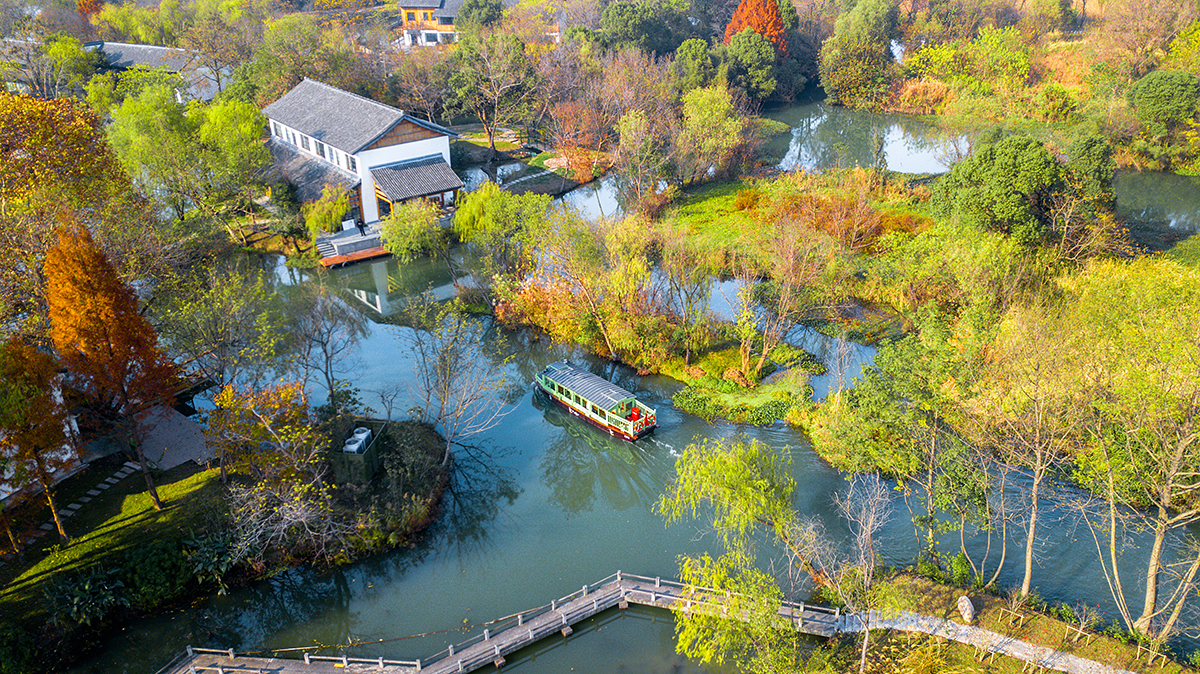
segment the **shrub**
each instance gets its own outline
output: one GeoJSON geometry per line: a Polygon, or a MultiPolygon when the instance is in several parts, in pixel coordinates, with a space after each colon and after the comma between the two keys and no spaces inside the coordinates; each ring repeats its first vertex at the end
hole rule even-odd
{"type": "Polygon", "coordinates": [[[1197,100],[1200,96],[1200,79],[1188,72],[1180,71],[1155,71],[1138,80],[1129,92],[1129,101],[1136,110],[1138,117],[1151,133],[1162,136],[1170,132],[1177,124],[1191,118],[1195,114],[1197,100]]]}
{"type": "Polygon", "coordinates": [[[738,191],[733,201],[733,209],[741,211],[752,209],[758,204],[761,194],[755,189],[751,188],[738,191]]]}
{"type": "Polygon", "coordinates": [[[35,664],[35,657],[37,653],[37,645],[34,636],[27,630],[19,625],[11,623],[0,623],[0,674],[24,674],[29,671],[39,669],[35,664]]]}
{"type": "Polygon", "coordinates": [[[219,532],[193,533],[184,541],[185,555],[192,568],[191,572],[198,582],[203,583],[210,580],[218,585],[218,594],[225,594],[228,588],[224,581],[225,575],[233,565],[232,537],[227,533],[219,532]]]}
{"type": "Polygon", "coordinates": [[[119,570],[102,568],[97,566],[78,574],[64,578],[52,584],[45,592],[47,607],[55,623],[62,625],[90,625],[101,622],[112,610],[130,604],[123,594],[124,583],[117,578],[119,570]]]}
{"type": "Polygon", "coordinates": [[[191,576],[191,570],[177,542],[172,540],[163,540],[130,550],[125,557],[122,573],[130,601],[139,608],[151,609],[180,594],[191,576]]]}
{"type": "Polygon", "coordinates": [[[1044,121],[1051,122],[1058,122],[1067,121],[1075,111],[1077,105],[1074,99],[1066,88],[1055,82],[1050,82],[1039,91],[1034,98],[1038,111],[1044,121]]]}
{"type": "Polygon", "coordinates": [[[922,79],[904,81],[901,85],[897,98],[899,108],[902,112],[927,115],[937,113],[951,97],[951,90],[950,86],[938,80],[922,79]]]}
{"type": "Polygon", "coordinates": [[[961,552],[951,559],[951,576],[952,582],[956,585],[965,585],[970,578],[971,570],[970,563],[965,553],[961,552]]]}

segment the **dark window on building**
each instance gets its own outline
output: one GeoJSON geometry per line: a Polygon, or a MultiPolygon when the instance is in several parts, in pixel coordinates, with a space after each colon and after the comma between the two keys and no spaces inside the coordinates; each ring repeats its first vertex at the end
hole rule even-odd
{"type": "Polygon", "coordinates": [[[430,12],[424,12],[423,15],[423,20],[427,22],[430,20],[430,12]]]}
{"type": "Polygon", "coordinates": [[[282,135],[280,131],[279,126],[274,121],[270,122],[271,132],[272,136],[278,137],[282,135]]]}
{"type": "Polygon", "coordinates": [[[315,152],[319,157],[325,158],[326,146],[321,142],[314,139],[315,152]]]}
{"type": "Polygon", "coordinates": [[[438,21],[439,25],[453,25],[453,17],[446,17],[438,17],[438,21]]]}
{"type": "Polygon", "coordinates": [[[300,135],[300,146],[306,151],[310,150],[310,145],[308,136],[300,135]]]}
{"type": "Polygon", "coordinates": [[[416,20],[416,13],[414,12],[407,12],[406,17],[407,21],[411,22],[416,20]]]}
{"type": "Polygon", "coordinates": [[[357,164],[355,158],[348,156],[347,159],[348,164],[348,168],[353,172],[357,172],[357,164]]]}

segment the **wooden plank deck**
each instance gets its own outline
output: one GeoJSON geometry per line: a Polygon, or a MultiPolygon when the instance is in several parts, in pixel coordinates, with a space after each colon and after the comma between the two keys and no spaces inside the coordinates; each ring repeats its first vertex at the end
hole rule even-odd
{"type": "MultiPolygon", "coordinates": [[[[630,603],[672,610],[694,611],[728,615],[727,597],[716,591],[690,587],[676,581],[619,573],[539,607],[502,619],[471,639],[419,661],[400,661],[311,656],[308,660],[232,656],[226,652],[191,649],[159,674],[188,674],[192,672],[268,672],[272,674],[325,674],[333,672],[429,672],[435,674],[464,674],[489,665],[503,666],[506,656],[554,634],[570,635],[573,625],[613,607],[626,608],[630,603]]],[[[839,611],[819,606],[784,603],[778,614],[795,621],[798,631],[828,638],[841,631],[842,616],[839,611]]]]}
{"type": "Polygon", "coordinates": [[[324,257],[320,259],[320,264],[325,267],[335,267],[360,261],[389,255],[390,254],[384,247],[374,247],[346,254],[324,257]]]}

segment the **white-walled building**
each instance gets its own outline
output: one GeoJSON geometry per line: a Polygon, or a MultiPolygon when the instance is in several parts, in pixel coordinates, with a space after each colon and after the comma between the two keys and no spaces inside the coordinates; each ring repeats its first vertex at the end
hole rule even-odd
{"type": "Polygon", "coordinates": [[[351,216],[370,225],[388,214],[394,204],[422,197],[444,206],[452,205],[463,183],[450,166],[449,140],[458,135],[449,129],[420,119],[395,108],[307,78],[262,111],[269,121],[270,146],[277,171],[296,188],[301,203],[318,199],[327,184],[343,187],[351,194],[351,216]]]}

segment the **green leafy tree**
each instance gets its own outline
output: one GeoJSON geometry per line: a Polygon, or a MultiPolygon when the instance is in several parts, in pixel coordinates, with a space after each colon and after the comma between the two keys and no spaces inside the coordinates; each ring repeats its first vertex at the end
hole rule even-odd
{"type": "Polygon", "coordinates": [[[1050,199],[1061,184],[1060,168],[1056,160],[1040,142],[1026,137],[1010,136],[978,150],[969,158],[956,164],[934,187],[931,203],[933,212],[940,217],[955,220],[968,227],[1004,232],[1020,243],[1030,245],[1040,242],[1047,233],[1050,222],[1050,199]]]}
{"type": "Polygon", "coordinates": [[[193,212],[203,218],[222,221],[232,237],[241,236],[232,227],[230,214],[246,208],[260,170],[269,164],[269,152],[260,141],[265,121],[260,112],[250,104],[234,100],[206,104],[195,102],[185,106],[176,101],[174,89],[164,85],[153,85],[128,98],[114,111],[108,134],[114,152],[135,182],[173,211],[178,220],[183,221],[193,212]]]}
{"type": "Polygon", "coordinates": [[[349,209],[349,194],[345,189],[335,185],[328,184],[323,187],[321,198],[303,205],[301,210],[305,224],[311,238],[315,241],[320,235],[339,231],[344,217],[349,209]]]}
{"type": "Polygon", "coordinates": [[[707,178],[710,174],[719,178],[730,174],[734,168],[735,150],[741,143],[747,120],[737,113],[733,106],[732,98],[726,89],[717,87],[692,90],[683,97],[683,122],[678,141],[681,150],[679,162],[684,178],[688,181],[707,178]]]}
{"type": "Polygon", "coordinates": [[[775,90],[777,85],[775,71],[776,54],[770,41],[750,28],[746,28],[732,37],[726,51],[727,80],[730,86],[759,101],[769,97],[775,90]]]}
{"type": "Polygon", "coordinates": [[[851,10],[838,17],[834,35],[823,43],[821,51],[820,73],[821,83],[831,101],[850,107],[879,108],[884,104],[890,84],[896,76],[896,68],[890,52],[890,41],[896,25],[896,9],[885,0],[859,0],[851,10]]]}
{"type": "Polygon", "coordinates": [[[1074,375],[1074,392],[1089,404],[1084,409],[1087,428],[1076,457],[1077,479],[1106,501],[1104,508],[1087,513],[1105,576],[1125,625],[1157,640],[1172,635],[1200,567],[1200,556],[1193,550],[1184,551],[1184,567],[1171,570],[1167,541],[1200,519],[1200,417],[1197,413],[1200,392],[1200,273],[1163,258],[1142,258],[1131,262],[1109,261],[1096,263],[1077,279],[1058,319],[1071,339],[1059,345],[1070,358],[1067,373],[1074,375]],[[1143,587],[1143,604],[1140,612],[1126,594],[1120,570],[1121,541],[1127,526],[1152,532],[1144,574],[1139,573],[1143,587]],[[1170,577],[1183,579],[1168,584],[1170,577]]]}
{"type": "Polygon", "coordinates": [[[381,226],[384,247],[402,262],[407,263],[422,255],[430,255],[444,257],[449,265],[447,230],[442,226],[442,213],[436,203],[422,199],[414,199],[395,206],[389,216],[385,218],[381,226]]]}
{"type": "Polygon", "coordinates": [[[522,282],[533,270],[539,233],[544,229],[551,202],[550,195],[514,194],[504,190],[494,183],[488,182],[461,198],[454,219],[454,231],[462,241],[475,247],[484,262],[482,274],[485,282],[505,287],[522,282]]]}
{"type": "Polygon", "coordinates": [[[715,65],[707,42],[696,37],[683,42],[675,52],[675,66],[679,72],[679,88],[682,93],[707,86],[715,74],[715,65]]]}
{"type": "MultiPolygon", "coordinates": [[[[736,662],[742,672],[793,671],[803,669],[805,649],[799,647],[800,631],[779,613],[781,600],[796,601],[793,593],[800,580],[795,574],[807,572],[821,589],[838,597],[850,614],[865,622],[865,611],[874,607],[874,570],[878,562],[875,537],[890,515],[886,486],[875,477],[858,480],[836,499],[841,514],[849,522],[854,538],[851,555],[842,555],[829,539],[820,520],[801,517],[791,506],[796,485],[787,458],[756,440],[690,444],[676,462],[676,478],[656,507],[669,524],[700,517],[709,521],[724,550],[716,561],[708,555],[681,557],[680,574],[686,584],[722,594],[728,599],[730,618],[697,611],[676,613],[677,651],[707,663],[736,662]],[[763,572],[755,553],[754,540],[764,534],[786,551],[785,576],[777,579],[763,572]]],[[[864,629],[862,670],[869,636],[864,629]]]]}
{"type": "Polygon", "coordinates": [[[1130,90],[1129,100],[1136,110],[1138,117],[1149,131],[1156,136],[1165,136],[1183,122],[1192,118],[1195,114],[1197,101],[1200,97],[1200,78],[1190,72],[1180,71],[1155,71],[1138,80],[1130,90]]]}
{"type": "Polygon", "coordinates": [[[495,136],[499,126],[520,121],[530,115],[534,107],[536,90],[536,73],[525,53],[525,45],[514,35],[502,32],[479,32],[466,35],[455,52],[456,66],[449,80],[451,105],[461,112],[473,114],[481,123],[487,136],[489,145],[489,162],[495,155],[495,136]]]}
{"type": "Polygon", "coordinates": [[[498,0],[465,0],[455,17],[455,25],[461,28],[470,26],[483,27],[492,27],[501,20],[503,13],[503,4],[498,0]]]}
{"type": "Polygon", "coordinates": [[[172,356],[188,362],[199,372],[221,385],[257,385],[278,373],[277,369],[283,365],[287,337],[280,298],[268,284],[263,273],[252,271],[235,264],[212,264],[182,278],[173,286],[162,290],[157,318],[166,347],[172,356]]]}

